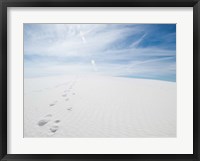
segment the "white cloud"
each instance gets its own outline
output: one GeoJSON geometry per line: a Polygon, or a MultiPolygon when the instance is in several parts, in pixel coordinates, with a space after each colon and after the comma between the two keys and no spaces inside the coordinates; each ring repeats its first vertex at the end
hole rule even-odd
{"type": "MultiPolygon", "coordinates": [[[[101,74],[106,74],[115,76],[126,75],[130,75],[158,73],[167,74],[167,73],[174,74],[176,69],[174,58],[175,58],[175,50],[168,50],[156,47],[151,47],[141,48],[137,46],[147,37],[148,33],[142,26],[136,25],[98,24],[26,24],[24,32],[25,36],[24,43],[24,48],[25,56],[30,59],[25,60],[25,75],[29,76],[40,75],[66,74],[83,73],[91,73],[95,72],[101,74]],[[136,35],[141,32],[141,36],[135,40],[126,40],[125,38],[136,35]],[[122,42],[125,41],[130,41],[129,44],[121,47],[118,46],[118,42],[122,42]],[[32,59],[35,55],[38,59],[32,59]]],[[[169,38],[171,36],[165,35],[169,38]]]]}

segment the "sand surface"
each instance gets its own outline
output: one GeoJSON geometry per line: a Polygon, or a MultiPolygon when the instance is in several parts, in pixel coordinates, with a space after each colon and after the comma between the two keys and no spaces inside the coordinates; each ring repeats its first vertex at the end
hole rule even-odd
{"type": "Polygon", "coordinates": [[[82,138],[107,137],[112,138],[121,137],[119,138],[128,137],[176,137],[176,83],[163,81],[116,77],[98,76],[59,76],[55,77],[29,78],[24,80],[24,137],[75,137],[82,138]]]}

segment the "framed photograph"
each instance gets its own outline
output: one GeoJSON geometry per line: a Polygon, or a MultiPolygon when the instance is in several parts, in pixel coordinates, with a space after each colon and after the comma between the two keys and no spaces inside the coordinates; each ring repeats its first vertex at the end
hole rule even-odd
{"type": "Polygon", "coordinates": [[[0,148],[1,160],[79,160],[155,160],[183,160],[188,161],[199,160],[199,77],[200,31],[199,33],[200,5],[199,0],[167,0],[163,1],[155,0],[105,1],[51,0],[2,0],[1,5],[1,90],[0,148]]]}

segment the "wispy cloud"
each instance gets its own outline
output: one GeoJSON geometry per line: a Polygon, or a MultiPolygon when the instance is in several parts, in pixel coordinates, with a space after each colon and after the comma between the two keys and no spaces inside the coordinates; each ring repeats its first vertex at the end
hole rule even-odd
{"type": "Polygon", "coordinates": [[[135,77],[157,79],[172,81],[176,81],[176,26],[172,24],[170,25],[159,25],[114,24],[24,24],[24,49],[25,71],[25,77],[31,77],[44,76],[60,74],[77,74],[92,73],[115,76],[135,77]]]}

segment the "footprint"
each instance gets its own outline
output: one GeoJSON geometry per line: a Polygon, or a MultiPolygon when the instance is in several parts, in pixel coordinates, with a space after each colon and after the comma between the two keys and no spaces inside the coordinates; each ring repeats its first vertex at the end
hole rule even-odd
{"type": "Polygon", "coordinates": [[[69,101],[69,98],[66,98],[65,101],[69,101]]]}
{"type": "Polygon", "coordinates": [[[49,122],[50,121],[50,117],[53,117],[51,116],[53,115],[50,114],[46,115],[44,119],[41,119],[38,123],[37,122],[38,126],[43,126],[49,122]]]}
{"type": "Polygon", "coordinates": [[[61,121],[59,120],[55,120],[54,123],[59,123],[61,121]]]}
{"type": "Polygon", "coordinates": [[[62,121],[58,119],[54,121],[53,125],[49,128],[49,132],[48,135],[50,136],[54,135],[58,130],[59,128],[58,124],[62,121]]]}
{"type": "Polygon", "coordinates": [[[56,105],[57,101],[52,102],[54,103],[49,104],[49,106],[53,106],[56,105]]]}
{"type": "Polygon", "coordinates": [[[64,97],[65,97],[68,95],[66,94],[61,95],[64,97]]]}
{"type": "Polygon", "coordinates": [[[71,111],[72,109],[72,107],[68,107],[67,110],[71,111]]]}
{"type": "Polygon", "coordinates": [[[50,130],[53,134],[54,133],[59,129],[59,126],[55,125],[51,127],[50,130]]]}
{"type": "Polygon", "coordinates": [[[75,92],[73,92],[72,95],[75,95],[75,92]]]}
{"type": "Polygon", "coordinates": [[[38,122],[38,126],[43,126],[47,123],[48,123],[49,120],[47,119],[43,119],[38,122]]]}

